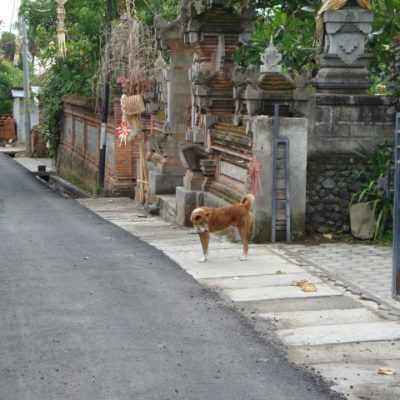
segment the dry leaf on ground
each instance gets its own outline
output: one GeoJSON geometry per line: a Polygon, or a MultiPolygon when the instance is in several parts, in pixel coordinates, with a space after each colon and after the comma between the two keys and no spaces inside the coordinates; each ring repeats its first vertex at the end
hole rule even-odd
{"type": "Polygon", "coordinates": [[[293,280],[292,283],[293,286],[297,286],[300,287],[301,290],[305,292],[316,292],[317,290],[316,286],[308,281],[309,280],[293,280]]]}
{"type": "Polygon", "coordinates": [[[316,286],[312,284],[306,284],[302,286],[301,285],[301,289],[305,292],[316,292],[317,290],[316,286]]]}
{"type": "Polygon", "coordinates": [[[397,372],[392,368],[388,368],[384,367],[383,368],[379,368],[378,370],[378,374],[383,375],[393,375],[397,372]]]}
{"type": "Polygon", "coordinates": [[[307,281],[309,280],[293,280],[292,283],[293,286],[297,286],[301,287],[309,282],[307,281]]]}

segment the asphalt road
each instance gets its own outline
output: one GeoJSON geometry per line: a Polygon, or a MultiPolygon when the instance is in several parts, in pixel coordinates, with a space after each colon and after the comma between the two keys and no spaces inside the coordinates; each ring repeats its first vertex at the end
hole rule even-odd
{"type": "Polygon", "coordinates": [[[245,318],[233,310],[215,294],[204,289],[162,253],[115,226],[101,219],[72,200],[66,199],[55,193],[7,156],[0,154],[0,400],[103,400],[167,400],[172,399],[197,400],[309,400],[330,398],[328,393],[305,374],[287,363],[278,349],[262,340],[245,318]]]}

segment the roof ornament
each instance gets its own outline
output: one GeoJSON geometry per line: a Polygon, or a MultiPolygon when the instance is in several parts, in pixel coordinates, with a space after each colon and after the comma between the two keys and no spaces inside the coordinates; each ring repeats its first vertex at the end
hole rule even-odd
{"type": "Polygon", "coordinates": [[[270,43],[266,50],[261,54],[260,58],[263,63],[260,68],[260,73],[278,73],[282,72],[282,65],[280,64],[282,60],[282,56],[277,49],[273,43],[273,39],[271,35],[270,43]]]}

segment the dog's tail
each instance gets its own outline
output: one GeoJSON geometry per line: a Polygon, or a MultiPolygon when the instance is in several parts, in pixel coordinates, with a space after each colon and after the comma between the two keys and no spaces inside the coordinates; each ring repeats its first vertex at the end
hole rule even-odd
{"type": "Polygon", "coordinates": [[[245,206],[248,210],[251,210],[254,202],[255,198],[253,194],[247,194],[241,199],[240,204],[245,206]]]}

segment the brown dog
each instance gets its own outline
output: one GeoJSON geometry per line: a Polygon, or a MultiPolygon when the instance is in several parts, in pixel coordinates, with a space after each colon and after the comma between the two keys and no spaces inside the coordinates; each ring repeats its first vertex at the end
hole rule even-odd
{"type": "Polygon", "coordinates": [[[199,235],[203,250],[203,256],[200,262],[206,262],[208,254],[209,233],[220,231],[229,227],[230,226],[237,226],[243,246],[243,254],[240,258],[241,261],[246,261],[248,250],[248,236],[250,232],[252,220],[252,213],[251,211],[254,200],[254,196],[252,194],[248,194],[242,198],[239,204],[218,208],[201,207],[194,210],[191,215],[191,221],[199,235]]]}

